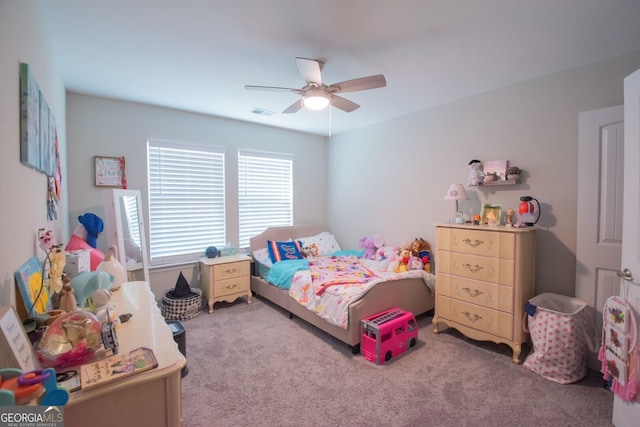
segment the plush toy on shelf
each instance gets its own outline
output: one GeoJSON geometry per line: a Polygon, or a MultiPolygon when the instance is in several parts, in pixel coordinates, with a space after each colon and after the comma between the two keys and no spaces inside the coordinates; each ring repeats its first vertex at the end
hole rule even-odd
{"type": "Polygon", "coordinates": [[[468,163],[468,167],[470,172],[468,177],[468,181],[467,183],[468,187],[477,187],[484,179],[484,174],[482,168],[483,168],[482,163],[478,160],[473,159],[468,163]]]}

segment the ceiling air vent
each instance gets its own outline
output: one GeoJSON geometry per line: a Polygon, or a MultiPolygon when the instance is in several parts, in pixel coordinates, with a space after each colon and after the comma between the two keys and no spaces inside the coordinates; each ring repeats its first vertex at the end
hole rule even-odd
{"type": "Polygon", "coordinates": [[[275,112],[268,110],[263,109],[256,107],[255,107],[250,111],[254,114],[265,116],[271,116],[275,114],[275,112]]]}

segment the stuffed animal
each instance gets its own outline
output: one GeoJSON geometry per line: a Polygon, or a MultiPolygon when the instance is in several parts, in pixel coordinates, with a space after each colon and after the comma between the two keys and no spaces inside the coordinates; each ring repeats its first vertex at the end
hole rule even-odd
{"type": "Polygon", "coordinates": [[[410,256],[407,265],[408,270],[421,270],[425,267],[421,259],[415,256],[410,256]]]}
{"type": "Polygon", "coordinates": [[[468,164],[469,171],[470,171],[467,184],[470,187],[477,187],[484,179],[484,174],[482,170],[482,163],[478,160],[471,160],[468,164]]]}
{"type": "Polygon", "coordinates": [[[363,237],[359,243],[360,247],[364,248],[364,254],[361,258],[375,260],[376,250],[384,245],[384,240],[381,235],[376,234],[372,237],[363,237]]]}
{"type": "Polygon", "coordinates": [[[411,254],[419,259],[423,263],[423,267],[425,271],[430,272],[431,268],[430,261],[431,263],[431,247],[428,241],[427,241],[422,238],[416,238],[411,245],[411,254]]]}
{"type": "Polygon", "coordinates": [[[399,259],[399,265],[395,268],[395,272],[398,273],[402,272],[410,270],[408,266],[411,255],[411,251],[407,248],[404,248],[400,250],[399,259]]]}
{"type": "Polygon", "coordinates": [[[311,243],[310,245],[302,247],[302,253],[305,258],[313,258],[318,256],[318,247],[316,243],[311,243]]]}

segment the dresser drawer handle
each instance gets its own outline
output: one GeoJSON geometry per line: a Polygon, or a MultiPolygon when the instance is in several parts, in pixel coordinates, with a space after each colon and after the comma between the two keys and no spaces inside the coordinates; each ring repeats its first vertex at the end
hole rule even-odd
{"type": "Polygon", "coordinates": [[[473,290],[473,291],[469,288],[466,287],[461,289],[471,297],[474,298],[483,294],[483,292],[478,290],[473,290]]]}
{"type": "Polygon", "coordinates": [[[239,271],[239,269],[235,268],[231,269],[226,269],[225,272],[227,274],[231,274],[235,273],[239,271]]]}
{"type": "Polygon", "coordinates": [[[227,285],[226,284],[225,289],[230,290],[235,289],[233,288],[238,288],[239,286],[239,284],[237,283],[235,283],[231,285],[227,285]]]}
{"type": "Polygon", "coordinates": [[[461,313],[469,320],[473,323],[474,323],[482,319],[482,317],[476,314],[471,315],[471,313],[467,311],[461,313]]]}
{"type": "Polygon", "coordinates": [[[462,266],[470,271],[470,272],[475,273],[476,273],[484,268],[483,267],[476,264],[475,266],[470,265],[472,264],[466,263],[462,265],[462,266]]]}
{"type": "Polygon", "coordinates": [[[473,248],[475,248],[483,244],[484,242],[478,239],[477,239],[474,241],[470,240],[472,239],[467,238],[462,241],[473,248]]]}

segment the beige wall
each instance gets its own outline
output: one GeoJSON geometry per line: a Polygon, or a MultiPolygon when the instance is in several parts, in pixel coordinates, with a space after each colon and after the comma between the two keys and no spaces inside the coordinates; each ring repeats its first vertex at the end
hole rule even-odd
{"type": "Polygon", "coordinates": [[[364,129],[332,137],[328,157],[328,225],[347,245],[354,246],[362,236],[381,232],[389,243],[398,244],[421,235],[435,244],[434,223],[449,221],[455,210],[455,202],[442,200],[450,183],[467,183],[469,161],[473,159],[488,160],[507,160],[527,171],[523,184],[506,187],[480,187],[478,191],[469,193],[471,200],[459,203],[465,214],[478,213],[482,203],[492,203],[517,209],[520,195],[534,195],[542,204],[541,230],[537,234],[537,291],[573,295],[575,282],[576,206],[578,155],[578,112],[623,104],[623,78],[640,67],[640,52],[638,52],[481,94],[364,129]]]}
{"type": "MultiPolygon", "coordinates": [[[[67,97],[69,184],[70,199],[69,204],[71,231],[76,226],[78,215],[88,211],[104,216],[102,188],[93,186],[93,156],[97,155],[118,157],[125,156],[128,188],[141,190],[145,215],[148,223],[148,186],[146,164],[146,144],[148,138],[191,143],[208,144],[223,148],[226,153],[225,160],[226,174],[225,179],[228,232],[227,241],[237,246],[237,224],[238,220],[237,201],[237,149],[247,149],[290,154],[294,156],[294,222],[299,223],[312,223],[324,225],[326,221],[326,138],[312,135],[226,119],[163,108],[84,95],[69,93],[67,97]]],[[[164,291],[174,286],[180,270],[194,287],[199,285],[197,266],[188,264],[177,267],[151,268],[150,273],[151,286],[157,298],[161,298],[164,291]]],[[[107,248],[106,235],[99,238],[99,245],[104,252],[107,248]]]]}
{"type": "Polygon", "coordinates": [[[65,135],[65,92],[62,80],[56,69],[48,41],[46,20],[35,3],[22,1],[0,1],[0,145],[1,149],[0,162],[0,228],[1,232],[0,267],[0,306],[15,303],[14,271],[35,254],[35,234],[40,227],[53,230],[61,242],[67,240],[66,217],[68,196],[65,164],[63,164],[63,199],[58,209],[58,221],[47,221],[46,201],[47,180],[45,175],[20,163],[19,66],[21,62],[28,64],[56,120],[61,153],[64,158],[66,150],[65,135]]]}

